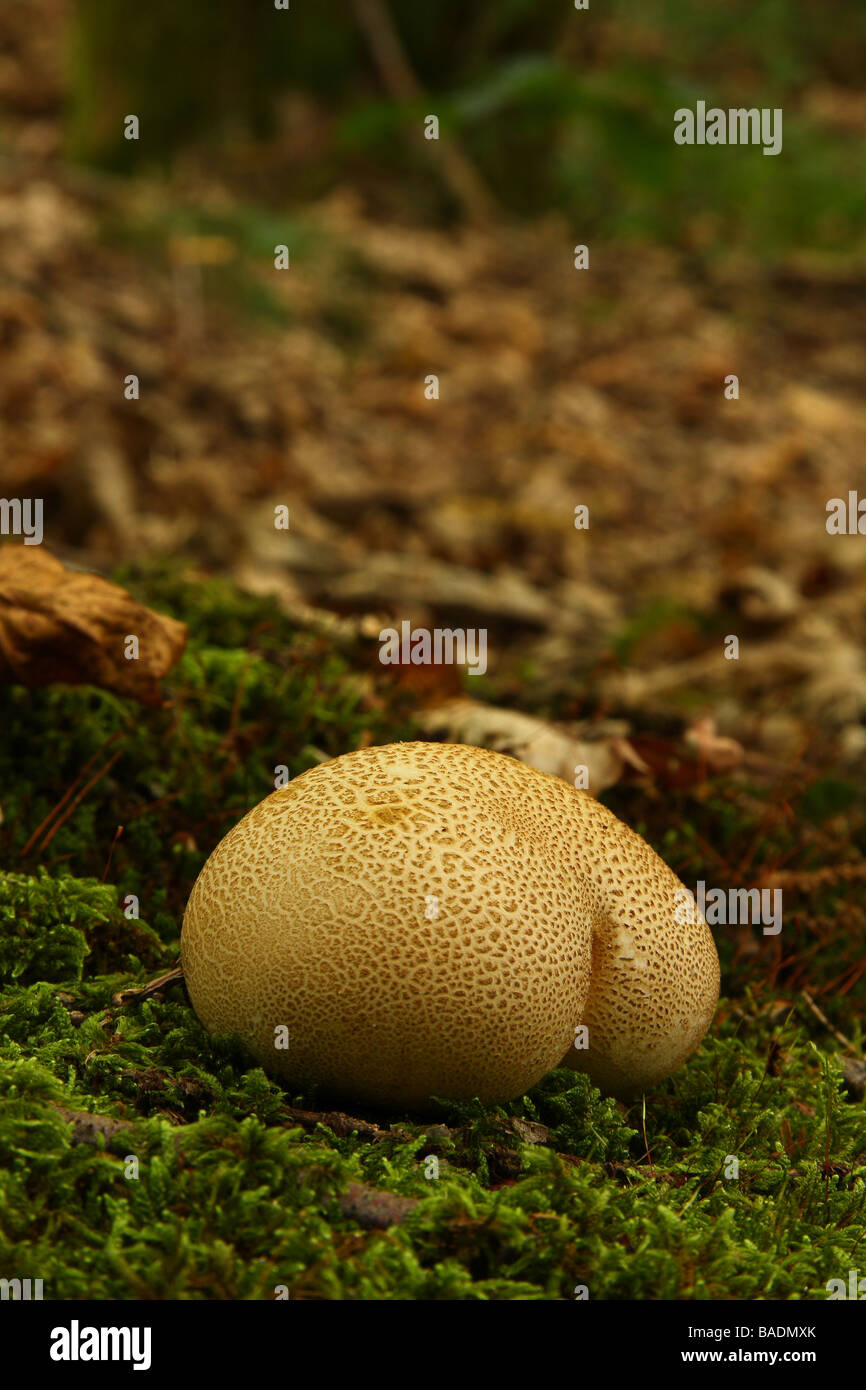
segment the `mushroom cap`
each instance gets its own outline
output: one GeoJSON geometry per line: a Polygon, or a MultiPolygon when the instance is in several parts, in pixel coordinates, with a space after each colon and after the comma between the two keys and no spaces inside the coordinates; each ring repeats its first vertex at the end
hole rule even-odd
{"type": "Polygon", "coordinates": [[[586,796],[580,801],[579,818],[587,868],[598,888],[600,910],[593,924],[590,992],[580,1021],[588,1029],[588,1048],[570,1048],[562,1063],[588,1074],[593,1084],[606,1093],[625,1099],[639,1094],[676,1071],[697,1048],[711,1024],[719,998],[720,970],[716,946],[706,921],[694,903],[689,916],[683,884],[646,841],[599,803],[586,796]]]}
{"type": "Polygon", "coordinates": [[[644,841],[588,795],[508,757],[472,746],[417,742],[361,749],[314,768],[257,804],[219,843],[194,884],[184,918],[181,946],[184,975],[194,1010],[210,1032],[235,1032],[261,1066],[300,1087],[317,1082],[324,1090],[371,1105],[426,1108],[432,1095],[500,1101],[522,1094],[564,1059],[609,1089],[638,1088],[668,1074],[697,1046],[712,1017],[718,997],[718,958],[706,923],[679,926],[672,915],[680,882],[644,841]],[[589,1051],[569,1049],[580,1022],[589,1024],[589,1051]],[[288,1047],[275,1045],[281,1025],[288,1030],[288,1047]]]}

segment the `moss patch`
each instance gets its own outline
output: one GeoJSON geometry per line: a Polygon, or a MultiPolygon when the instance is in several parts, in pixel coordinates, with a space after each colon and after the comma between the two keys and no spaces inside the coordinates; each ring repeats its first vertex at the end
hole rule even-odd
{"type": "MultiPolygon", "coordinates": [[[[324,638],[297,629],[270,602],[244,598],[222,583],[188,584],[165,572],[116,576],[145,601],[190,623],[190,649],[165,685],[169,708],[145,712],[93,690],[2,691],[0,898],[0,1277],[42,1278],[52,1298],[261,1299],[284,1287],[294,1299],[572,1299],[584,1285],[592,1299],[824,1299],[827,1282],[862,1264],[866,1182],[866,1115],[861,1090],[843,1075],[842,1046],[804,999],[818,997],[828,1022],[859,1051],[857,922],[846,903],[845,880],[822,879],[787,906],[782,940],[718,929],[726,995],[705,1045],[673,1078],[630,1107],[600,1097],[583,1076],[557,1070],[522,1099],[504,1107],[442,1104],[438,1123],[366,1112],[349,1118],[323,1109],[333,1098],[291,1094],[247,1061],[233,1040],[206,1034],[177,982],[150,998],[118,997],[174,965],[185,898],[211,847],[246,810],[270,791],[278,764],[295,775],[321,757],[413,735],[405,700],[381,674],[366,675],[324,638]],[[66,792],[91,778],[121,752],[64,820],[66,792]]],[[[752,846],[751,874],[793,861],[806,873],[833,858],[835,842],[861,843],[865,800],[859,787],[811,794],[821,827],[775,812],[766,794],[733,782],[657,805],[641,788],[617,788],[609,804],[648,836],[686,881],[731,882],[752,846]]]]}

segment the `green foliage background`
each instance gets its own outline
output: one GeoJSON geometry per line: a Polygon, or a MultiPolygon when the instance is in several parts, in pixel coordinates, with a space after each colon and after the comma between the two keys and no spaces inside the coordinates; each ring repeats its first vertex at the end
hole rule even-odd
{"type": "Polygon", "coordinates": [[[279,12],[263,1],[211,0],[205,18],[200,7],[153,0],[134,19],[110,0],[81,0],[69,56],[72,88],[68,133],[72,155],[127,170],[135,161],[169,163],[183,149],[234,150],[254,181],[257,142],[276,138],[279,103],[289,94],[302,95],[328,132],[310,161],[294,143],[290,121],[281,136],[292,156],[282,176],[259,189],[265,199],[294,206],[348,178],[399,194],[400,207],[422,220],[448,219],[458,213],[445,189],[431,182],[428,160],[401,133],[419,129],[427,111],[439,114],[444,130],[456,134],[501,203],[504,214],[531,217],[559,209],[584,236],[653,236],[709,251],[735,242],[769,255],[795,244],[837,252],[861,243],[866,200],[861,131],[814,116],[810,96],[819,88],[856,100],[861,87],[866,11],[859,0],[709,0],[697,6],[680,0],[649,0],[638,7],[621,0],[580,13],[562,0],[437,0],[436,4],[391,0],[389,13],[427,95],[409,108],[388,98],[347,0],[319,0],[279,12]],[[766,157],[755,147],[726,152],[673,145],[673,112],[700,99],[710,104],[783,108],[785,142],[780,156],[766,157]],[[147,134],[136,149],[122,139],[123,115],[137,113],[147,134]]]}

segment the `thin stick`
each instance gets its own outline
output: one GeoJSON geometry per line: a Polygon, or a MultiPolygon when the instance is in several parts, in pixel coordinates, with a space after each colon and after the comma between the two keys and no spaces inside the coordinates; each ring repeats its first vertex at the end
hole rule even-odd
{"type": "Polygon", "coordinates": [[[181,966],[177,966],[141,987],[131,987],[116,994],[112,997],[112,1005],[118,1007],[128,1004],[142,1002],[172,985],[183,980],[183,974],[181,966]]]}
{"type": "Polygon", "coordinates": [[[117,827],[109,852],[107,861],[100,882],[103,885],[108,873],[115,848],[119,839],[125,828],[121,825],[117,827]]]}
{"type": "MultiPolygon", "coordinates": [[[[409,62],[383,0],[351,0],[358,24],[365,37],[386,89],[394,100],[403,103],[417,102],[423,95],[423,89],[409,62]]],[[[495,201],[477,171],[453,139],[438,140],[442,176],[469,218],[479,224],[489,224],[496,216],[495,201]]]]}
{"type": "Polygon", "coordinates": [[[57,820],[44,839],[40,847],[40,852],[44,852],[56,833],[73,813],[89,791],[110,769],[121,756],[124,750],[120,748],[90,780],[76,797],[61,817],[57,820]]]}
{"type": "Polygon", "coordinates": [[[104,750],[121,735],[121,731],[116,731],[96,751],[84,765],[73,782],[59,802],[55,804],[31,836],[20,853],[20,859],[25,857],[46,827],[74,793],[76,787],[89,769],[104,750]]]}
{"type": "Polygon", "coordinates": [[[860,1050],[842,1033],[836,1029],[815,1002],[807,991],[804,989],[799,992],[801,997],[818,1020],[842,1045],[857,1056],[861,1056],[860,1050]]]}
{"type": "Polygon", "coordinates": [[[646,1127],[646,1096],[644,1092],[642,1099],[642,1127],[646,1153],[649,1162],[651,1178],[655,1178],[655,1173],[652,1158],[649,1148],[646,1127]]]}

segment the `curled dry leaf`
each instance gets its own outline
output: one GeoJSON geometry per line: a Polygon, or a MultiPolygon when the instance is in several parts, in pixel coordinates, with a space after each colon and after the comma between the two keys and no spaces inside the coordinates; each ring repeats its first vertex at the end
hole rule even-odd
{"type": "Polygon", "coordinates": [[[745,749],[736,740],[717,734],[715,721],[709,717],[700,717],[685,731],[684,740],[711,772],[723,772],[731,770],[741,764],[745,756],[745,749]]]}
{"type": "Polygon", "coordinates": [[[157,682],[181,658],[188,630],[184,624],[150,610],[133,600],[124,590],[94,574],[68,570],[60,561],[42,549],[9,544],[0,551],[0,683],[20,683],[31,688],[57,683],[95,685],[147,705],[158,706],[164,702],[157,682]],[[138,639],[138,656],[134,660],[126,656],[130,636],[138,639]]]}
{"type": "Polygon", "coordinates": [[[544,1144],[549,1140],[550,1130],[548,1126],[538,1122],[524,1120],[517,1117],[511,1117],[503,1122],[502,1128],[515,1135],[525,1143],[532,1145],[544,1144]]]}
{"type": "Polygon", "coordinates": [[[386,1229],[392,1225],[402,1223],[418,1204],[419,1199],[389,1193],[358,1182],[351,1182],[339,1202],[341,1213],[355,1220],[365,1229],[386,1229]]]}
{"type": "Polygon", "coordinates": [[[802,600],[793,584],[781,574],[758,566],[753,566],[746,569],[725,583],[720,590],[720,600],[724,603],[732,604],[748,619],[767,626],[782,624],[795,616],[802,607],[802,600]]]}
{"type": "Polygon", "coordinates": [[[96,1113],[80,1111],[52,1103],[56,1114],[63,1120],[72,1124],[71,1141],[72,1145],[85,1144],[98,1147],[98,1138],[101,1134],[107,1142],[117,1134],[132,1128],[132,1123],[96,1113]]]}
{"type": "Polygon", "coordinates": [[[510,755],[543,772],[556,775],[573,784],[577,766],[587,767],[588,789],[594,796],[618,781],[627,763],[643,773],[650,771],[622,734],[590,740],[579,738],[572,732],[516,711],[481,704],[469,699],[455,699],[428,710],[419,719],[426,732],[443,734],[450,740],[487,748],[510,755]]]}

